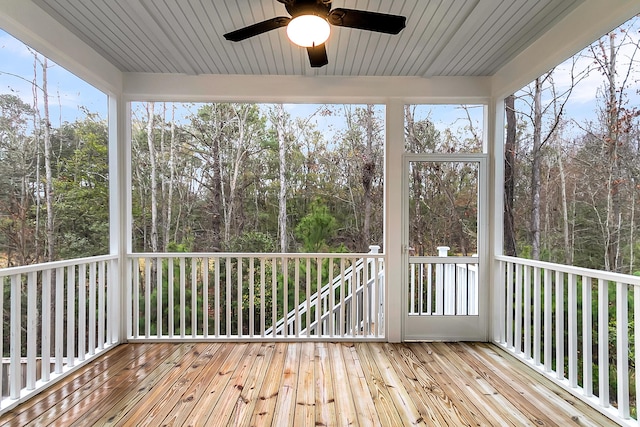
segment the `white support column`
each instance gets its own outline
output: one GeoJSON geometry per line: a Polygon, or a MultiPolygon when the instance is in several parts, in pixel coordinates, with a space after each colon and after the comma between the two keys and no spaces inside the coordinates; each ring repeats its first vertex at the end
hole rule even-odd
{"type": "Polygon", "coordinates": [[[114,322],[111,329],[114,336],[110,337],[110,342],[120,343],[126,340],[126,311],[127,304],[126,285],[128,278],[128,265],[126,255],[131,252],[131,233],[130,208],[131,204],[130,167],[130,108],[129,103],[124,101],[122,96],[109,95],[109,166],[110,188],[110,253],[119,255],[118,264],[118,271],[112,272],[110,277],[117,286],[110,295],[117,302],[111,305],[111,313],[107,318],[114,322]]]}
{"type": "Polygon", "coordinates": [[[500,276],[499,264],[495,260],[495,256],[503,254],[503,222],[504,200],[504,140],[505,132],[504,99],[494,100],[487,106],[488,120],[486,121],[489,161],[489,188],[493,190],[489,192],[489,229],[488,238],[490,259],[487,264],[489,268],[490,298],[490,311],[489,322],[490,340],[500,342],[504,325],[504,309],[505,287],[504,278],[500,276]]]}
{"type": "Polygon", "coordinates": [[[386,334],[388,342],[398,342],[402,340],[403,299],[402,295],[403,289],[402,283],[403,277],[402,252],[402,203],[403,185],[402,172],[403,168],[402,157],[404,150],[404,103],[400,100],[394,99],[387,102],[386,107],[386,129],[384,191],[384,252],[386,256],[385,274],[386,288],[385,306],[386,334]]]}

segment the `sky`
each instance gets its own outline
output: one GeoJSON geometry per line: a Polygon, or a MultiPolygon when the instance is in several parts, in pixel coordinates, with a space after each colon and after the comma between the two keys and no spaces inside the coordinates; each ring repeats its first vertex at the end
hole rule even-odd
{"type": "MultiPolygon", "coordinates": [[[[63,122],[71,122],[84,117],[83,107],[105,119],[107,118],[107,96],[56,64],[49,60],[48,78],[50,114],[53,125],[57,126],[63,122]]],[[[22,43],[6,33],[0,30],[0,93],[17,95],[29,104],[33,104],[32,86],[31,82],[34,76],[34,52],[22,43]]],[[[575,88],[567,104],[565,117],[569,117],[580,123],[595,119],[597,96],[602,85],[603,78],[600,72],[593,70],[575,88]]],[[[430,106],[422,109],[420,118],[430,117],[438,129],[442,130],[457,123],[463,125],[465,114],[458,106],[430,106]]],[[[631,106],[640,106],[640,50],[635,59],[637,65],[629,80],[629,102],[631,106]]],[[[554,81],[560,93],[570,84],[569,72],[572,62],[568,61],[555,68],[554,81]]],[[[640,18],[636,17],[624,25],[631,43],[640,44],[640,18]]],[[[303,116],[312,113],[318,106],[287,105],[287,110],[293,115],[303,116]]],[[[340,126],[338,120],[330,116],[317,118],[319,125],[329,128],[340,126]]],[[[580,70],[593,65],[593,59],[583,55],[576,57],[576,69],[580,70]]],[[[628,64],[633,51],[629,46],[618,53],[619,62],[628,64]]],[[[474,115],[473,120],[482,124],[482,108],[474,108],[470,110],[474,115]]],[[[41,66],[36,69],[39,83],[41,81],[41,66]]],[[[39,93],[39,102],[42,103],[42,97],[39,93]]]]}

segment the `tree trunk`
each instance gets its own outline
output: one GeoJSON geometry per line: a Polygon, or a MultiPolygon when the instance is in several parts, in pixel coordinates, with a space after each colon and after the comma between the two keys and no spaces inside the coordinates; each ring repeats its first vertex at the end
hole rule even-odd
{"type": "Polygon", "coordinates": [[[363,158],[362,183],[364,192],[364,214],[362,236],[362,251],[366,253],[371,242],[370,233],[370,229],[372,205],[372,184],[375,174],[375,159],[373,153],[373,124],[374,116],[373,105],[368,104],[366,108],[365,120],[366,132],[366,144],[364,149],[363,158]]]}
{"type": "Polygon", "coordinates": [[[169,161],[168,168],[169,166],[169,179],[165,203],[166,209],[164,231],[164,249],[166,252],[170,238],[170,234],[172,219],[172,210],[175,175],[175,164],[174,166],[175,158],[176,141],[175,122],[175,109],[176,111],[175,103],[172,103],[171,121],[170,128],[169,161]]]}
{"type": "Polygon", "coordinates": [[[505,108],[507,127],[504,151],[505,151],[504,174],[504,217],[503,222],[504,244],[504,253],[508,256],[517,256],[516,236],[515,231],[514,212],[515,167],[516,139],[517,135],[516,131],[517,127],[515,108],[515,95],[510,95],[505,100],[505,108]]]}
{"type": "Polygon", "coordinates": [[[565,264],[568,265],[572,265],[573,261],[572,256],[572,246],[569,231],[569,218],[566,184],[566,176],[563,162],[560,151],[557,155],[558,172],[560,179],[561,202],[562,210],[563,233],[565,264]]]}
{"type": "Polygon", "coordinates": [[[213,163],[211,211],[212,212],[211,223],[212,230],[211,233],[211,244],[214,251],[222,251],[222,240],[221,236],[222,224],[222,180],[221,157],[221,133],[218,126],[222,126],[218,118],[220,114],[217,107],[212,108],[211,125],[211,129],[216,130],[212,139],[212,150],[211,154],[213,163]]]}
{"type": "Polygon", "coordinates": [[[540,256],[540,227],[541,219],[540,215],[541,203],[540,197],[541,191],[541,181],[540,174],[542,155],[542,104],[542,80],[539,76],[535,81],[534,95],[533,100],[534,104],[533,109],[533,137],[532,160],[531,185],[531,212],[530,229],[532,254],[532,259],[539,260],[540,256]]]}
{"type": "Polygon", "coordinates": [[[47,58],[45,57],[42,63],[42,72],[43,108],[44,118],[43,129],[44,147],[45,175],[46,179],[45,194],[47,213],[47,218],[46,231],[48,252],[46,257],[49,262],[55,260],[54,219],[53,194],[52,159],[52,146],[50,132],[51,127],[50,123],[48,99],[47,76],[47,58]]]}
{"type": "Polygon", "coordinates": [[[288,246],[287,223],[287,191],[286,168],[286,154],[287,148],[286,144],[285,123],[285,114],[283,104],[276,105],[276,127],[279,150],[279,203],[278,226],[280,241],[280,253],[286,253],[288,246]]]}
{"type": "Polygon", "coordinates": [[[155,147],[153,134],[154,128],[154,102],[147,102],[147,141],[149,153],[150,171],[151,210],[151,219],[150,242],[152,252],[158,252],[158,232],[157,215],[158,211],[157,192],[157,171],[155,147]]]}

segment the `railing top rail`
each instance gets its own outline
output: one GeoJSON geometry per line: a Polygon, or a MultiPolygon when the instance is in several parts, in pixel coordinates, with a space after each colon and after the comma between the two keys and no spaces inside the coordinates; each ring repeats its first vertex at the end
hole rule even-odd
{"type": "Polygon", "coordinates": [[[478,264],[480,260],[478,257],[464,256],[466,257],[449,256],[445,257],[433,256],[409,256],[409,264],[478,264]]]}
{"type": "Polygon", "coordinates": [[[522,258],[499,255],[494,257],[498,261],[507,262],[546,269],[559,271],[564,273],[573,274],[609,281],[625,283],[635,286],[640,286],[640,277],[631,275],[592,269],[585,268],[547,262],[545,261],[539,261],[522,258]]]}
{"type": "Polygon", "coordinates": [[[96,262],[115,260],[118,259],[118,255],[102,255],[100,256],[88,257],[57,261],[21,266],[4,268],[0,268],[0,277],[4,277],[19,274],[24,274],[44,270],[48,270],[75,265],[88,264],[96,262]]]}
{"type": "Polygon", "coordinates": [[[342,258],[346,259],[365,258],[385,258],[385,253],[245,253],[211,252],[193,252],[189,253],[183,252],[171,252],[169,253],[131,253],[126,256],[133,258],[191,258],[195,257],[210,258],[255,258],[259,259],[286,258],[300,258],[304,259],[309,258],[331,258],[338,259],[342,258]]]}

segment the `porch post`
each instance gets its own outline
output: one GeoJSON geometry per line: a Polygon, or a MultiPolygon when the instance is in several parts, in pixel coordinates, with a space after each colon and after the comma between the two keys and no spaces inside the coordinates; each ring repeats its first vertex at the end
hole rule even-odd
{"type": "Polygon", "coordinates": [[[404,150],[404,102],[398,98],[386,102],[386,132],[384,182],[384,252],[386,256],[385,274],[386,288],[385,306],[386,335],[388,342],[400,342],[402,338],[402,277],[403,273],[402,266],[402,195],[404,190],[402,186],[402,157],[404,150]]]}
{"type": "Polygon", "coordinates": [[[131,251],[129,210],[131,196],[130,185],[130,108],[121,95],[110,95],[108,100],[109,104],[108,114],[109,136],[109,184],[110,254],[118,255],[117,270],[111,272],[111,277],[116,286],[112,294],[113,300],[110,304],[110,318],[113,322],[111,329],[112,333],[109,341],[120,344],[126,340],[126,295],[128,271],[126,255],[131,251]]]}
{"type": "Polygon", "coordinates": [[[488,113],[489,119],[487,128],[489,132],[488,138],[489,144],[489,185],[492,190],[490,194],[489,207],[490,229],[488,234],[489,240],[489,273],[490,293],[489,340],[501,343],[504,339],[503,327],[504,323],[504,293],[505,283],[504,279],[500,274],[499,263],[495,261],[495,256],[503,254],[503,242],[504,186],[504,148],[505,130],[504,99],[497,99],[493,98],[488,107],[488,113]]]}

